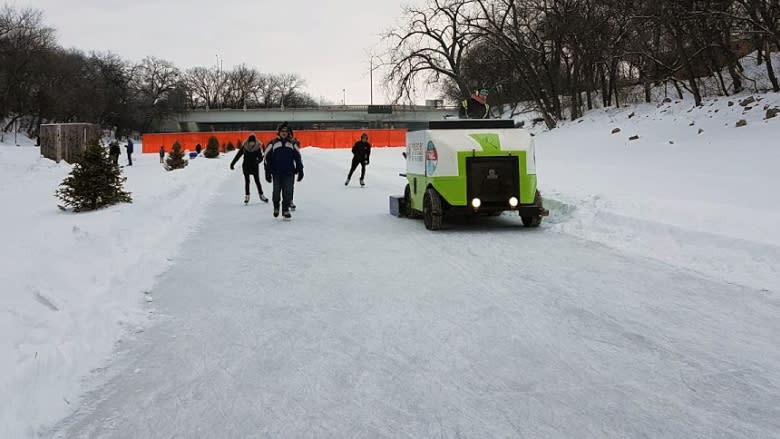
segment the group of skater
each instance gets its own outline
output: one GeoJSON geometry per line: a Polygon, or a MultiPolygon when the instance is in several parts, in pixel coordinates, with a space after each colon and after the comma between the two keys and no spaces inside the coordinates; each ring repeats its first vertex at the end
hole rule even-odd
{"type": "MultiPolygon", "coordinates": [[[[237,163],[241,158],[245,189],[244,204],[250,203],[250,177],[254,180],[260,200],[265,203],[270,202],[264,194],[260,180],[260,165],[263,164],[265,179],[268,183],[272,183],[272,192],[273,216],[277,217],[281,214],[283,218],[288,220],[292,218],[291,211],[296,211],[296,206],[293,200],[295,181],[300,182],[304,176],[304,168],[300,151],[300,143],[294,136],[292,129],[286,121],[277,127],[277,136],[264,147],[261,141],[253,134],[249,135],[243,145],[239,148],[230,165],[230,169],[234,170],[237,163]]],[[[345,184],[348,185],[357,167],[361,165],[360,185],[365,187],[365,177],[366,167],[369,163],[371,148],[367,134],[363,133],[360,140],[356,142],[352,148],[353,158],[345,184]]]]}
{"type": "MultiPolygon", "coordinates": [[[[109,157],[115,164],[119,164],[119,156],[121,155],[121,151],[119,143],[117,140],[114,140],[109,143],[109,157]]],[[[132,166],[132,155],[134,151],[134,145],[132,139],[128,138],[126,146],[127,158],[128,162],[128,166],[132,166]]]]}

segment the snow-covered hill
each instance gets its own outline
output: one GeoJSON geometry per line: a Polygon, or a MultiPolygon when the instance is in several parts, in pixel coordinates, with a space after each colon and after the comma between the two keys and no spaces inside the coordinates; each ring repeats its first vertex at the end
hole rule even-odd
{"type": "Polygon", "coordinates": [[[780,109],[780,94],[770,93],[706,99],[703,107],[694,107],[690,101],[673,101],[655,105],[643,105],[617,110],[594,110],[577,122],[567,122],[557,129],[537,133],[539,179],[547,197],[559,202],[553,206],[557,214],[552,219],[557,230],[705,273],[715,278],[763,289],[777,288],[780,283],[780,178],[780,115],[767,119],[767,110],[780,109]],[[745,126],[736,126],[743,119],[745,126]]]}

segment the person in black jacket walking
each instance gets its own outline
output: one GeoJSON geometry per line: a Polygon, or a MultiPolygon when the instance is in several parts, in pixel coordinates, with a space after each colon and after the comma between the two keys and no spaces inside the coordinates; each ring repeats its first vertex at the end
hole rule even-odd
{"type": "Polygon", "coordinates": [[[121,150],[119,144],[116,140],[113,140],[109,145],[109,156],[113,162],[113,163],[118,164],[118,160],[120,155],[121,155],[121,150]]]}
{"type": "Polygon", "coordinates": [[[291,219],[290,204],[292,200],[293,185],[296,173],[299,182],[304,178],[303,165],[300,152],[295,144],[289,137],[289,128],[286,122],[279,126],[276,138],[268,144],[265,157],[265,176],[267,181],[274,184],[272,198],[274,208],[273,216],[278,218],[281,201],[282,214],[285,219],[291,219]]]}
{"type": "Polygon", "coordinates": [[[357,166],[360,165],[361,167],[360,186],[365,186],[365,182],[364,182],[366,167],[369,163],[371,149],[371,145],[368,141],[368,134],[363,133],[360,140],[353,145],[352,149],[353,157],[350,170],[346,179],[345,186],[348,185],[357,166]]]}
{"type": "Polygon", "coordinates": [[[232,171],[239,158],[243,157],[243,161],[242,166],[245,184],[245,196],[244,203],[248,204],[250,196],[250,176],[253,177],[258,190],[260,200],[267,203],[268,199],[264,196],[261,184],[259,178],[259,165],[263,159],[260,143],[254,134],[251,134],[243,146],[239,149],[229,167],[232,171]]]}

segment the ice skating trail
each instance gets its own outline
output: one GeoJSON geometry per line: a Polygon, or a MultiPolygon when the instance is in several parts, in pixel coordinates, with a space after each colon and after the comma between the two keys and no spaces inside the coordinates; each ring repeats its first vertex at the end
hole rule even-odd
{"type": "Polygon", "coordinates": [[[367,188],[343,187],[347,161],[326,151],[306,150],[307,178],[295,187],[298,209],[290,223],[271,217],[271,207],[254,200],[245,207],[238,177],[225,183],[198,232],[184,246],[171,270],[162,276],[152,294],[159,315],[152,327],[122,345],[110,366],[99,374],[77,411],[49,433],[57,438],[780,438],[780,300],[773,294],[712,281],[691,272],[544,229],[524,230],[518,218],[506,216],[457,222],[444,232],[427,232],[420,221],[393,218],[387,212],[387,194],[402,192],[401,157],[368,166],[367,188]]]}

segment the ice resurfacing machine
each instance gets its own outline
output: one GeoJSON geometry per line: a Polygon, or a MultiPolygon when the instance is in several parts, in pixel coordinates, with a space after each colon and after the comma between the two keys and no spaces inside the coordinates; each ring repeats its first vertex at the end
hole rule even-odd
{"type": "Polygon", "coordinates": [[[499,215],[505,211],[517,212],[526,227],[538,227],[548,212],[542,205],[542,197],[537,188],[537,181],[533,137],[525,129],[515,128],[512,120],[455,120],[429,122],[427,129],[408,131],[406,142],[406,177],[408,182],[403,196],[390,196],[390,210],[392,214],[401,217],[417,218],[421,215],[428,230],[440,230],[444,217],[451,215],[499,215]]]}

